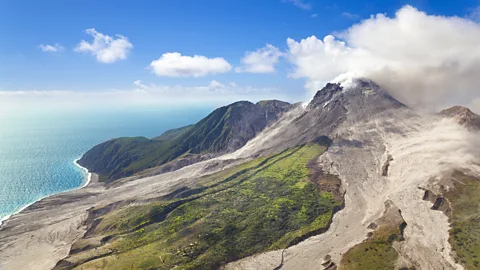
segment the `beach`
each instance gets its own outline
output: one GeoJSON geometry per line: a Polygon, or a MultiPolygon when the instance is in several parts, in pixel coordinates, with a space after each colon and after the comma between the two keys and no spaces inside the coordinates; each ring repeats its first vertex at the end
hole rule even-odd
{"type": "Polygon", "coordinates": [[[80,108],[73,111],[64,111],[60,112],[47,109],[43,110],[13,112],[0,116],[0,125],[2,129],[0,136],[0,223],[28,207],[33,203],[46,197],[83,187],[88,181],[86,170],[76,165],[74,161],[95,145],[113,138],[135,136],[155,137],[168,129],[193,123],[208,113],[211,109],[194,107],[196,108],[130,108],[120,111],[108,108],[80,108]],[[181,119],[171,118],[171,114],[182,116],[181,119]]]}
{"type": "Polygon", "coordinates": [[[4,218],[0,227],[0,269],[52,269],[58,260],[68,255],[71,243],[83,235],[82,224],[87,215],[85,205],[81,203],[82,198],[93,196],[103,188],[98,182],[98,176],[91,173],[85,168],[77,164],[78,158],[73,162],[85,173],[85,183],[77,189],[72,190],[45,197],[22,208],[16,213],[4,218]]]}
{"type": "MultiPolygon", "coordinates": [[[[92,178],[92,172],[91,174],[88,170],[77,163],[80,158],[76,158],[73,163],[84,172],[85,176],[85,180],[83,184],[79,187],[78,188],[83,188],[87,186],[90,182],[92,178]]],[[[0,228],[4,222],[14,215],[15,215],[23,211],[30,206],[35,203],[48,197],[53,196],[54,195],[49,195],[51,196],[46,196],[26,205],[14,213],[10,215],[8,215],[0,219],[0,228]]],[[[73,190],[77,189],[77,188],[73,189],[73,190]]],[[[67,192],[69,191],[65,191],[63,192],[67,192]]]]}
{"type": "Polygon", "coordinates": [[[92,177],[92,173],[88,171],[88,169],[78,164],[78,161],[82,158],[77,158],[74,162],[74,164],[78,167],[84,172],[86,176],[85,175],[86,180],[85,183],[79,188],[83,188],[87,186],[88,186],[91,181],[92,177]]]}
{"type": "Polygon", "coordinates": [[[114,202],[123,198],[135,200],[138,193],[154,193],[169,189],[159,183],[157,188],[144,188],[148,181],[136,181],[135,185],[125,184],[118,188],[106,188],[98,181],[98,177],[77,164],[78,157],[100,142],[116,137],[141,135],[148,137],[157,136],[168,129],[196,122],[211,109],[207,107],[197,107],[185,109],[132,108],[121,112],[114,110],[83,110],[79,112],[67,112],[60,114],[53,112],[10,114],[0,119],[2,130],[0,134],[0,147],[2,154],[0,170],[0,224],[0,270],[51,269],[60,260],[67,256],[71,245],[78,237],[82,237],[86,227],[82,224],[88,215],[87,209],[95,206],[114,202]],[[172,114],[181,115],[181,119],[165,117],[172,114]],[[136,185],[140,186],[137,191],[136,185]]]}
{"type": "Polygon", "coordinates": [[[52,269],[57,263],[68,255],[73,242],[83,236],[88,226],[85,222],[88,216],[88,210],[94,207],[101,207],[112,203],[125,202],[137,204],[146,203],[150,200],[167,194],[183,186],[189,186],[193,184],[196,178],[235,165],[236,162],[224,162],[218,159],[213,159],[188,166],[176,171],[139,179],[124,178],[119,182],[124,183],[118,186],[107,188],[99,182],[97,174],[92,174],[90,182],[85,187],[51,196],[38,201],[27,207],[19,213],[13,215],[3,223],[0,229],[0,269],[5,270],[35,270],[52,269]]]}

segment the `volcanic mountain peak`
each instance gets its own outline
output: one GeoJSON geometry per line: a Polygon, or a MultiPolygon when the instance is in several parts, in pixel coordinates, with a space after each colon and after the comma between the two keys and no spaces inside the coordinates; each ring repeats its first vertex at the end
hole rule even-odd
{"type": "Polygon", "coordinates": [[[345,83],[341,82],[327,83],[324,88],[323,88],[317,92],[309,104],[307,108],[310,109],[321,107],[325,108],[327,106],[333,101],[341,104],[346,107],[349,105],[358,106],[369,106],[381,109],[406,107],[394,98],[386,91],[373,81],[367,78],[359,77],[357,78],[351,78],[345,83]]]}
{"type": "Polygon", "coordinates": [[[327,83],[322,89],[318,91],[310,102],[308,106],[308,108],[312,108],[320,106],[326,106],[332,99],[333,98],[343,91],[343,89],[341,85],[337,83],[327,83]]]}
{"type": "Polygon", "coordinates": [[[456,105],[458,106],[453,106],[447,109],[442,110],[440,113],[441,114],[447,116],[460,115],[471,116],[475,114],[469,109],[470,108],[456,105]]]}
{"type": "Polygon", "coordinates": [[[461,106],[453,106],[453,107],[443,110],[440,113],[442,116],[454,119],[455,121],[464,126],[473,129],[480,129],[480,115],[474,113],[469,109],[465,107],[461,106]]]}

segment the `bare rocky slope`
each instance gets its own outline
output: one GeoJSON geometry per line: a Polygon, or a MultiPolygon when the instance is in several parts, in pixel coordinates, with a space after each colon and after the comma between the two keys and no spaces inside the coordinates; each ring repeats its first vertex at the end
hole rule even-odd
{"type": "MultiPolygon", "coordinates": [[[[328,191],[344,201],[341,209],[328,222],[326,229],[314,230],[299,241],[291,241],[284,245],[273,245],[262,252],[244,258],[224,259],[226,269],[476,269],[479,264],[477,257],[480,251],[480,229],[477,222],[480,199],[474,191],[480,190],[479,137],[476,131],[462,125],[475,122],[469,112],[462,109],[451,110],[438,115],[419,114],[394,99],[385,91],[369,79],[357,79],[348,83],[327,85],[307,104],[295,106],[237,150],[169,172],[132,181],[128,178],[120,179],[118,185],[107,188],[95,181],[86,188],[50,197],[35,204],[8,220],[0,229],[0,269],[50,269],[54,267],[65,269],[88,269],[99,267],[114,269],[115,263],[135,254],[138,262],[145,252],[132,240],[146,232],[154,232],[163,226],[163,219],[125,232],[115,228],[126,228],[114,216],[128,221],[128,213],[155,203],[162,203],[164,198],[193,202],[206,191],[205,198],[223,198],[208,191],[212,188],[252,196],[249,190],[223,189],[223,185],[237,185],[229,181],[216,182],[222,174],[256,162],[263,162],[257,158],[273,159],[282,153],[287,156],[298,148],[315,142],[329,147],[315,157],[306,168],[319,193],[328,191]],[[125,240],[133,241],[124,253],[116,248],[125,240]]],[[[181,249],[177,255],[158,256],[157,249],[148,249],[153,255],[148,263],[159,269],[175,267],[165,260],[183,257],[186,263],[194,263],[198,255],[192,251],[198,244],[194,241],[185,243],[188,251],[181,249]]],[[[256,167],[254,173],[275,177],[284,162],[272,163],[272,170],[256,167]]],[[[238,183],[264,184],[265,179],[248,177],[238,183]]],[[[232,240],[239,233],[234,229],[229,231],[232,240]]],[[[164,242],[148,243],[165,249],[164,242]]],[[[178,233],[187,236],[193,227],[178,233]]],[[[306,184],[292,183],[292,187],[302,187],[306,184]]],[[[191,206],[185,205],[182,211],[187,211],[191,206]]]]}

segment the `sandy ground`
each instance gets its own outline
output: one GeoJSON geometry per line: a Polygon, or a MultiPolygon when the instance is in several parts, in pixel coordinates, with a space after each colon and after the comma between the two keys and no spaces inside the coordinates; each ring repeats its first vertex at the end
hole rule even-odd
{"type": "Polygon", "coordinates": [[[14,215],[3,224],[0,230],[0,269],[50,269],[54,267],[58,260],[68,255],[71,243],[76,239],[84,234],[82,223],[87,215],[86,210],[90,207],[91,198],[103,190],[96,175],[92,175],[91,181],[88,186],[81,189],[60,194],[43,199],[31,205],[18,214],[14,215]]]}

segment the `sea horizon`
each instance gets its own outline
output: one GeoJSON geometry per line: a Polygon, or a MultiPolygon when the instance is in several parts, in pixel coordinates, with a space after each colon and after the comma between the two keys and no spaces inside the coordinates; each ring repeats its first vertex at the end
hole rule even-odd
{"type": "Polygon", "coordinates": [[[0,121],[3,131],[0,135],[0,197],[0,226],[7,220],[37,202],[48,197],[87,186],[91,178],[91,174],[88,170],[77,163],[83,154],[98,143],[114,138],[128,136],[140,136],[151,138],[159,135],[167,130],[195,123],[210,112],[212,108],[206,107],[192,108],[161,108],[157,109],[131,108],[118,113],[109,110],[90,112],[88,110],[72,112],[60,115],[52,111],[4,114],[0,116],[0,121]]]}

